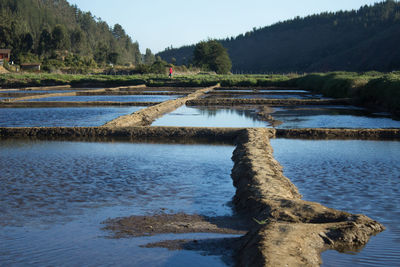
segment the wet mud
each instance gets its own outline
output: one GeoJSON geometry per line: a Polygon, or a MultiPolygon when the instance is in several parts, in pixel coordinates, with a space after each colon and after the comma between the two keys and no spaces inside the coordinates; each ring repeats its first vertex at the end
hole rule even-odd
{"type": "MultiPolygon", "coordinates": [[[[20,127],[14,128],[0,127],[0,138],[4,139],[21,138],[43,139],[50,140],[77,140],[98,141],[105,140],[146,141],[181,143],[201,143],[206,142],[211,143],[215,142],[233,144],[240,133],[246,129],[242,128],[217,128],[195,127],[135,127],[119,128],[97,127],[20,127]]],[[[270,128],[269,135],[274,137],[274,130],[270,128]]]]}
{"type": "Polygon", "coordinates": [[[126,102],[104,101],[22,101],[20,102],[0,102],[0,108],[23,108],[30,107],[28,108],[37,107],[74,107],[95,106],[150,106],[157,105],[163,102],[126,102]]]}
{"type": "Polygon", "coordinates": [[[135,236],[148,236],[169,233],[179,234],[186,233],[210,233],[229,234],[242,235],[246,233],[248,229],[245,227],[248,225],[239,218],[225,216],[223,217],[210,217],[198,215],[190,215],[182,213],[176,214],[158,214],[150,216],[133,216],[125,218],[110,219],[104,222],[103,222],[106,226],[102,229],[111,231],[113,238],[121,238],[135,236]]]}
{"type": "Polygon", "coordinates": [[[400,129],[341,129],[309,128],[302,129],[276,129],[276,137],[287,138],[291,138],[312,139],[316,140],[321,139],[342,139],[365,140],[400,140],[400,129]]]}

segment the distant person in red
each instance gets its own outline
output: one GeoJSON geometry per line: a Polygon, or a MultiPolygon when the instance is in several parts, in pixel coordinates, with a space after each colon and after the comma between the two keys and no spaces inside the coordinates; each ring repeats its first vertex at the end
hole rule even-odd
{"type": "Polygon", "coordinates": [[[171,66],[169,69],[169,78],[172,78],[173,69],[171,66]]]}

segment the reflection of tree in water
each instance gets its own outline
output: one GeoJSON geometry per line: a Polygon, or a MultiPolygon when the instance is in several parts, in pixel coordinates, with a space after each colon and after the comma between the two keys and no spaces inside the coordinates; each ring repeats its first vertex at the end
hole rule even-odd
{"type": "Polygon", "coordinates": [[[208,118],[215,117],[219,114],[229,114],[233,116],[245,117],[246,118],[250,119],[255,122],[258,121],[256,112],[252,109],[243,109],[227,108],[217,107],[219,108],[213,107],[197,107],[195,108],[199,110],[200,115],[208,117],[208,118]]]}

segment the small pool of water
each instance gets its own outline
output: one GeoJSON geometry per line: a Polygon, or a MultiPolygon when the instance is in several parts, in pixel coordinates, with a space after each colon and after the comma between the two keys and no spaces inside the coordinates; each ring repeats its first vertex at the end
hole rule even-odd
{"type": "Polygon", "coordinates": [[[175,126],[198,127],[266,127],[270,125],[268,123],[257,119],[256,111],[251,109],[244,110],[227,108],[217,107],[191,107],[183,106],[172,112],[167,114],[153,122],[152,126],[175,126]]]}
{"type": "Polygon", "coordinates": [[[53,127],[57,126],[72,127],[79,126],[83,127],[100,126],[120,116],[130,114],[135,112],[145,107],[138,107],[136,106],[132,107],[71,107],[27,108],[0,108],[0,127],[53,127]]]}
{"type": "Polygon", "coordinates": [[[297,107],[278,107],[273,109],[276,111],[271,114],[274,119],[282,121],[284,123],[276,128],[282,129],[301,128],[400,128],[400,121],[397,121],[391,118],[389,114],[381,114],[373,113],[365,109],[348,106],[299,106],[297,107]]]}
{"type": "Polygon", "coordinates": [[[398,266],[400,258],[400,142],[382,141],[318,141],[302,140],[275,139],[271,140],[274,150],[274,155],[284,168],[284,173],[298,188],[304,199],[321,203],[328,207],[346,211],[357,214],[364,214],[384,225],[388,229],[372,238],[362,251],[354,255],[348,254],[342,254],[335,251],[327,251],[322,254],[324,264],[321,266],[398,266]]]}
{"type": "Polygon", "coordinates": [[[188,266],[195,262],[202,266],[225,266],[219,257],[203,256],[195,252],[140,248],[139,245],[169,239],[202,238],[216,238],[225,236],[212,234],[166,235],[142,238],[114,239],[107,238],[108,233],[101,230],[104,219],[124,216],[152,214],[160,212],[173,213],[182,212],[216,216],[233,214],[229,203],[235,192],[230,176],[230,172],[233,164],[230,159],[234,146],[145,144],[123,143],[107,143],[28,141],[7,140],[0,142],[0,185],[0,261],[3,265],[68,266],[74,265],[87,266],[110,266],[116,264],[120,266],[188,266]]]}
{"type": "Polygon", "coordinates": [[[181,95],[101,95],[95,96],[72,96],[52,97],[29,100],[26,101],[69,101],[67,102],[74,101],[79,101],[77,102],[86,101],[101,101],[124,102],[161,102],[178,98],[183,96],[181,95]]]}

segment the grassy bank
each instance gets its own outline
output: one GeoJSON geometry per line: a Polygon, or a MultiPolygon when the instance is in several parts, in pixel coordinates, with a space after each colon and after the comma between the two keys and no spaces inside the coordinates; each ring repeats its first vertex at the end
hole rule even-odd
{"type": "Polygon", "coordinates": [[[203,75],[176,75],[173,79],[169,79],[166,75],[153,74],[145,75],[85,75],[63,74],[10,74],[0,74],[0,86],[4,88],[10,88],[59,85],[70,84],[77,87],[86,86],[117,86],[130,85],[145,84],[152,87],[171,86],[206,87],[219,83],[223,86],[284,86],[292,77],[285,75],[211,75],[207,74],[203,75]]]}
{"type": "Polygon", "coordinates": [[[362,73],[340,72],[333,72],[335,73],[314,74],[310,74],[290,80],[291,84],[300,88],[322,94],[327,97],[344,98],[351,98],[355,104],[372,107],[388,111],[399,116],[400,114],[400,72],[387,73],[371,72],[362,73]]]}

